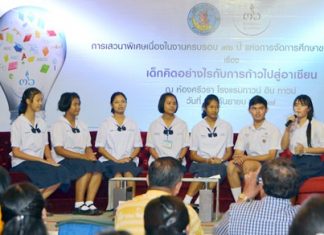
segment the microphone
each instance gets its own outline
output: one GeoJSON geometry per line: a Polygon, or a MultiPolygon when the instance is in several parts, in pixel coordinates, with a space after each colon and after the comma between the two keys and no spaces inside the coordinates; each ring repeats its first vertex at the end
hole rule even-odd
{"type": "MultiPolygon", "coordinates": [[[[286,128],[287,127],[294,121],[292,120],[288,120],[285,124],[286,128]]],[[[294,114],[294,117],[297,118],[297,116],[298,115],[294,114]]]]}

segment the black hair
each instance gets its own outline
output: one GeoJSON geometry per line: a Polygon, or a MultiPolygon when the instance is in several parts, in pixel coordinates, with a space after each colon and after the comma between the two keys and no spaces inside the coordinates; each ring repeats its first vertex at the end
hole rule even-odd
{"type": "Polygon", "coordinates": [[[1,166],[0,167],[0,200],[1,202],[1,198],[3,194],[6,190],[10,184],[10,178],[9,174],[7,170],[1,166]]]}
{"type": "Polygon", "coordinates": [[[213,94],[210,94],[205,97],[207,98],[205,98],[203,103],[202,106],[203,111],[201,115],[203,119],[204,118],[208,115],[207,114],[206,111],[204,110],[206,110],[208,105],[213,101],[216,101],[219,105],[219,100],[217,96],[213,94]]]}
{"type": "Polygon", "coordinates": [[[121,230],[117,231],[104,231],[97,234],[98,235],[132,235],[128,232],[123,230],[119,231],[121,230]]]}
{"type": "Polygon", "coordinates": [[[81,101],[80,98],[78,94],[74,92],[66,92],[62,94],[58,103],[58,109],[63,112],[65,112],[69,110],[71,106],[73,99],[77,98],[81,105],[81,101]]]}
{"type": "Polygon", "coordinates": [[[289,230],[289,235],[309,235],[324,234],[324,197],[319,195],[318,196],[314,196],[307,200],[299,210],[296,215],[293,221],[289,230]]]}
{"type": "Polygon", "coordinates": [[[15,184],[9,187],[3,195],[1,204],[1,208],[3,213],[3,219],[5,226],[3,231],[3,235],[28,235],[30,234],[41,235],[48,234],[44,223],[42,219],[42,212],[44,208],[45,202],[38,188],[30,183],[21,183],[19,184],[15,184]]]}
{"type": "MultiPolygon", "coordinates": [[[[116,92],[112,94],[110,101],[111,107],[113,103],[113,102],[116,97],[116,96],[120,95],[123,96],[127,104],[127,99],[124,93],[120,92],[116,92]]],[[[113,110],[113,106],[111,109],[111,113],[115,113],[114,108],[113,110]]]]}
{"type": "Polygon", "coordinates": [[[42,94],[40,90],[35,87],[29,87],[31,88],[27,88],[24,92],[21,99],[18,110],[19,115],[25,113],[27,109],[27,99],[33,101],[33,98],[38,94],[42,94]]]}
{"type": "Polygon", "coordinates": [[[307,118],[309,121],[306,131],[306,134],[308,147],[312,147],[311,142],[311,131],[312,127],[311,122],[314,115],[314,109],[313,104],[311,98],[307,95],[306,95],[303,94],[296,97],[293,103],[293,107],[299,101],[302,105],[306,105],[309,109],[309,111],[307,117],[307,118]]]}
{"type": "Polygon", "coordinates": [[[177,112],[178,108],[178,104],[177,97],[172,93],[169,92],[162,94],[160,97],[158,105],[158,110],[160,113],[164,113],[165,112],[164,107],[165,101],[167,97],[174,97],[174,98],[176,102],[176,108],[175,113],[177,112]]]}
{"type": "Polygon", "coordinates": [[[297,196],[300,184],[299,176],[292,162],[287,159],[279,158],[265,162],[262,166],[260,174],[262,178],[263,184],[263,188],[266,194],[273,197],[287,199],[297,196]]]}
{"type": "Polygon", "coordinates": [[[164,187],[171,188],[175,187],[178,182],[180,182],[183,176],[182,168],[180,162],[174,158],[170,157],[161,157],[157,159],[149,166],[148,172],[149,186],[150,187],[164,187]]]}
{"type": "Polygon", "coordinates": [[[164,234],[173,235],[181,235],[186,234],[186,228],[189,223],[189,216],[188,211],[184,203],[178,198],[174,196],[161,196],[150,201],[146,206],[144,212],[144,224],[146,235],[166,235],[164,234]]]}
{"type": "Polygon", "coordinates": [[[267,110],[267,100],[261,96],[257,95],[253,97],[252,97],[249,102],[249,108],[250,110],[251,106],[258,104],[260,104],[264,105],[267,110]]]}

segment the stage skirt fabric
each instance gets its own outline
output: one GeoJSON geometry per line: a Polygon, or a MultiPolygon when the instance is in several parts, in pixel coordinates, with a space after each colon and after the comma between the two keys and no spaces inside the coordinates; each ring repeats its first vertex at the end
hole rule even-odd
{"type": "Polygon", "coordinates": [[[11,172],[21,172],[27,175],[31,181],[34,185],[41,189],[60,183],[61,184],[69,184],[71,180],[71,176],[68,170],[63,166],[53,166],[45,163],[34,161],[24,161],[15,167],[11,168],[11,172]]]}
{"type": "Polygon", "coordinates": [[[134,162],[122,163],[118,163],[111,161],[106,161],[101,163],[105,166],[105,171],[104,173],[105,177],[109,178],[113,178],[117,173],[121,173],[122,174],[128,172],[132,173],[133,176],[138,176],[142,171],[142,170],[139,166],[138,168],[134,162]]]}
{"type": "Polygon", "coordinates": [[[193,174],[195,178],[196,177],[210,177],[216,175],[220,175],[221,177],[220,182],[221,182],[225,179],[226,175],[226,165],[222,163],[220,164],[215,164],[199,163],[193,162],[190,167],[189,172],[193,174]]]}

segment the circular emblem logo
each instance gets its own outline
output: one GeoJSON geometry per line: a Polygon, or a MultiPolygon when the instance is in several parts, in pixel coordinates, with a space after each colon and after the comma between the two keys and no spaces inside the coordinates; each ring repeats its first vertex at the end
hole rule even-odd
{"type": "Polygon", "coordinates": [[[216,7],[208,3],[200,3],[191,8],[189,12],[187,20],[189,28],[195,33],[199,35],[209,35],[212,33],[219,27],[220,23],[220,14],[216,7]]]}

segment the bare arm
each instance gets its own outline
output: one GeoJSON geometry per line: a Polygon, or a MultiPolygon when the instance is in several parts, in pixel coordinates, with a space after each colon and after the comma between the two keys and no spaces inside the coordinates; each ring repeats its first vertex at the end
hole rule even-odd
{"type": "Polygon", "coordinates": [[[158,159],[159,157],[159,156],[157,152],[155,149],[156,148],[150,147],[149,146],[149,151],[151,155],[154,159],[158,159]]]}

